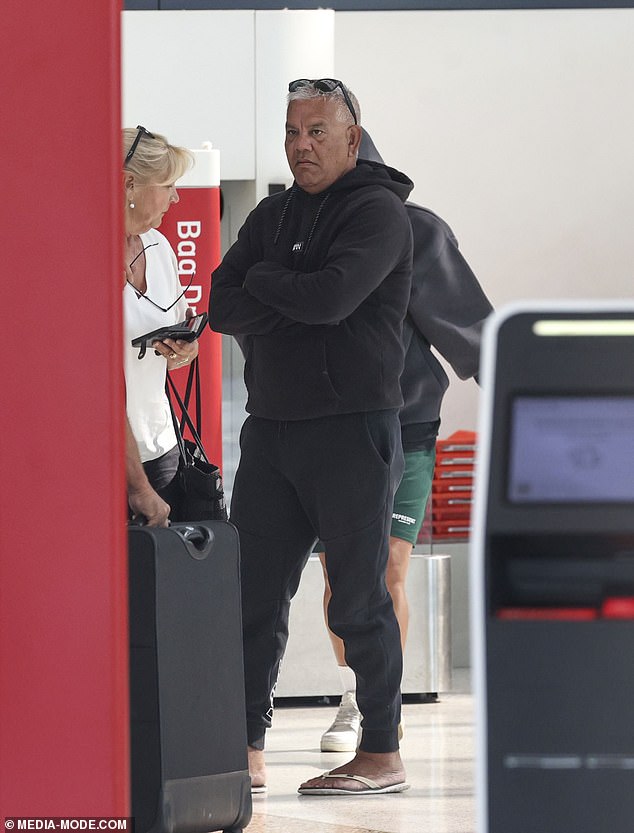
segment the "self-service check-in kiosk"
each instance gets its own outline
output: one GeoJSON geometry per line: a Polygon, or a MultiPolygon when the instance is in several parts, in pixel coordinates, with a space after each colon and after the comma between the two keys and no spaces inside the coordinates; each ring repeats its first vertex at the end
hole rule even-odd
{"type": "Polygon", "coordinates": [[[473,665],[477,715],[477,758],[478,833],[632,833],[634,829],[634,305],[623,307],[612,305],[512,307],[495,315],[487,324],[481,376],[483,384],[472,545],[472,585],[473,665]]]}

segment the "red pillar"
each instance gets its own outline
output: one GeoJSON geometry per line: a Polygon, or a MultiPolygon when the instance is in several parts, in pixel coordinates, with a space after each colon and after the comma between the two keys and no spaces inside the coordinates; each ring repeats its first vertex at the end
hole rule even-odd
{"type": "Polygon", "coordinates": [[[5,816],[123,816],[129,813],[126,549],[124,511],[121,292],[122,281],[120,172],[120,4],[114,0],[31,0],[4,4],[0,30],[1,198],[0,203],[4,390],[0,432],[0,820],[5,816]]]}

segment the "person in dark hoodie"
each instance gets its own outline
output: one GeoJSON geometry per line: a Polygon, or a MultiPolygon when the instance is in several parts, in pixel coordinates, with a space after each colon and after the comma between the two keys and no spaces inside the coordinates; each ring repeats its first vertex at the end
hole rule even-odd
{"type": "Polygon", "coordinates": [[[253,790],[265,790],[264,738],[271,723],[273,694],[287,639],[290,601],[297,589],[302,570],[318,537],[325,542],[332,597],[329,608],[329,626],[344,641],[347,661],[358,677],[357,697],[363,720],[360,746],[352,760],[325,775],[303,783],[298,791],[315,795],[399,792],[407,788],[398,742],[402,656],[398,625],[385,581],[393,497],[404,468],[398,414],[402,401],[399,379],[403,365],[402,327],[411,289],[412,235],[404,204],[414,184],[406,176],[382,164],[356,161],[361,137],[358,101],[342,82],[334,79],[298,80],[289,85],[285,147],[294,182],[290,190],[265,198],[251,213],[213,277],[209,308],[211,329],[236,336],[244,352],[248,416],[241,433],[241,455],[233,486],[231,518],[240,533],[245,680],[249,766],[253,790]]]}
{"type": "MultiPolygon", "coordinates": [[[[428,209],[408,201],[405,205],[413,231],[414,251],[412,289],[404,325],[405,362],[401,382],[404,405],[400,412],[402,442],[405,456],[405,471],[395,496],[389,542],[390,552],[387,573],[387,584],[399,623],[403,650],[406,642],[409,614],[405,585],[411,553],[420,529],[431,489],[435,459],[435,444],[440,424],[441,403],[450,380],[432,350],[432,346],[446,359],[461,379],[475,378],[478,373],[482,327],[492,308],[477,279],[459,250],[457,241],[448,224],[428,209]]],[[[341,702],[334,721],[321,738],[321,751],[347,752],[356,748],[361,717],[356,703],[354,674],[347,665],[342,641],[330,631],[343,691],[341,702]]],[[[359,153],[360,159],[383,163],[382,159],[367,131],[363,129],[359,153]]],[[[325,556],[321,553],[325,581],[324,604],[326,610],[330,596],[325,556]]],[[[324,545],[315,547],[320,552],[324,545]]]]}

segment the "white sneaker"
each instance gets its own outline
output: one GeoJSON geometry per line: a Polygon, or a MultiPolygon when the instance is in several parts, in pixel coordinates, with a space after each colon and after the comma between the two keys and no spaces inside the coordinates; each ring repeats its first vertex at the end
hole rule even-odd
{"type": "Polygon", "coordinates": [[[361,717],[355,698],[355,692],[347,691],[343,695],[334,721],[327,731],[322,735],[320,748],[322,752],[355,752],[357,748],[361,717]]]}

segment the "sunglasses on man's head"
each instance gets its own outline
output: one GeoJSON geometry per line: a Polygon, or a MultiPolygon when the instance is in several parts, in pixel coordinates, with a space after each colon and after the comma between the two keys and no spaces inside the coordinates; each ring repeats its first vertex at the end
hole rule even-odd
{"type": "Polygon", "coordinates": [[[126,155],[123,165],[124,169],[126,167],[132,158],[143,135],[147,135],[148,138],[153,139],[155,138],[153,134],[148,131],[144,126],[137,125],[137,134],[131,146],[126,155]]]}
{"type": "Polygon", "coordinates": [[[288,91],[292,93],[299,89],[307,86],[311,86],[318,91],[322,93],[329,93],[333,92],[338,88],[340,89],[346,104],[354,120],[354,125],[358,124],[356,113],[349,95],[344,85],[340,80],[329,78],[323,78],[321,79],[298,79],[289,83],[288,91]]]}

